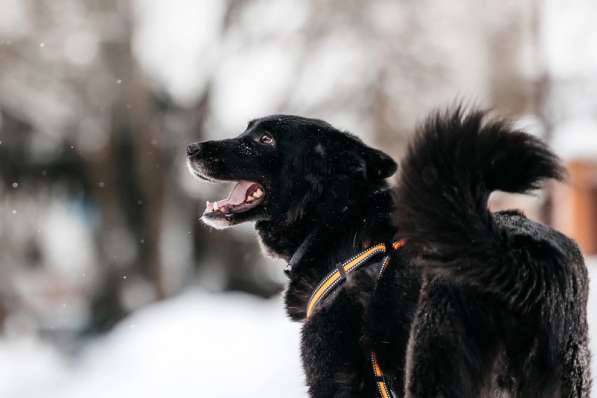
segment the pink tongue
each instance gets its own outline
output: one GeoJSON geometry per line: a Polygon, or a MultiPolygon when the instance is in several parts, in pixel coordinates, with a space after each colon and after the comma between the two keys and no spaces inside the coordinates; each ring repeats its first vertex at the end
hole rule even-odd
{"type": "Polygon", "coordinates": [[[217,202],[219,208],[228,205],[238,205],[244,202],[246,197],[246,194],[249,188],[255,184],[249,181],[239,181],[234,187],[227,198],[217,202]]]}

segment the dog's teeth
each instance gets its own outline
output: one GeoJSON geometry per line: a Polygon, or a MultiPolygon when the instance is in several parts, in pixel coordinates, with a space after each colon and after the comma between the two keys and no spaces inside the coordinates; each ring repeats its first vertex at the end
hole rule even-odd
{"type": "Polygon", "coordinates": [[[218,203],[216,202],[214,202],[213,207],[213,208],[216,212],[219,208],[218,203]]]}
{"type": "Polygon", "coordinates": [[[259,198],[263,196],[263,191],[261,189],[257,189],[253,195],[257,198],[259,198]]]}

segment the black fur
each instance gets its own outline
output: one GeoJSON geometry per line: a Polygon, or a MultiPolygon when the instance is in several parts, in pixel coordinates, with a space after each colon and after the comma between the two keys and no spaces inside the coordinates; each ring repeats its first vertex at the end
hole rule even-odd
{"type": "Polygon", "coordinates": [[[483,123],[483,113],[474,113],[466,117],[459,113],[432,119],[420,133],[403,164],[396,200],[385,179],[394,173],[396,165],[390,157],[322,121],[280,114],[252,121],[239,138],[189,145],[189,163],[194,174],[207,180],[249,180],[261,185],[266,195],[258,205],[238,213],[205,213],[203,220],[220,228],[254,220],[262,243],[269,253],[289,261],[295,253],[286,296],[287,313],[293,320],[304,321],[306,302],[319,281],[340,262],[373,243],[387,242],[399,236],[409,238],[406,248],[393,255],[388,270],[378,282],[379,260],[349,276],[347,282],[324,301],[303,327],[301,350],[311,397],[374,397],[376,393],[368,353],[374,349],[396,395],[417,397],[542,396],[587,397],[589,387],[586,315],[587,278],[582,259],[574,243],[546,227],[530,222],[518,213],[490,214],[485,207],[489,193],[496,189],[520,192],[536,187],[540,179],[562,176],[555,157],[536,139],[521,133],[511,132],[505,123],[483,123]]]}
{"type": "Polygon", "coordinates": [[[556,158],[540,140],[521,132],[513,131],[505,122],[488,120],[481,111],[465,115],[457,111],[450,115],[436,115],[430,119],[416,138],[402,164],[402,174],[397,193],[398,228],[416,255],[415,262],[426,274],[409,345],[406,396],[419,397],[451,396],[458,397],[498,396],[531,397],[588,397],[590,386],[586,313],[588,279],[582,256],[574,242],[546,226],[532,222],[517,212],[490,213],[486,206],[491,191],[526,192],[537,187],[542,179],[563,177],[563,171],[556,158]]]}

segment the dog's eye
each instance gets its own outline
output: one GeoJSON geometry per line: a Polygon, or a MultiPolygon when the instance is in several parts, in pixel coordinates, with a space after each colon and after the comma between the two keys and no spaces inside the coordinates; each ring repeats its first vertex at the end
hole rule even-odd
{"type": "Polygon", "coordinates": [[[263,144],[269,145],[273,145],[274,141],[273,137],[269,134],[265,133],[267,134],[263,134],[259,139],[259,142],[263,144]]]}

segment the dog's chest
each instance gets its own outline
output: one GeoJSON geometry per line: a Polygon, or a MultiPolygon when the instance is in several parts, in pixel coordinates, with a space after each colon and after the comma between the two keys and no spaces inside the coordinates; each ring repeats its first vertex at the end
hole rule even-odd
{"type": "Polygon", "coordinates": [[[356,294],[348,287],[331,294],[328,301],[321,305],[310,319],[305,321],[302,331],[301,348],[303,363],[308,381],[311,385],[326,377],[339,388],[343,385],[352,390],[357,390],[363,392],[368,388],[367,381],[370,373],[367,345],[366,314],[369,295],[362,293],[356,294]]]}

